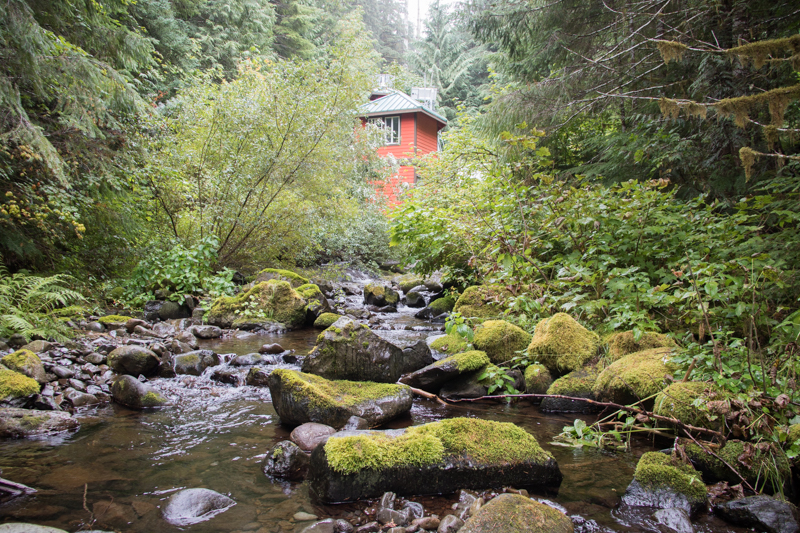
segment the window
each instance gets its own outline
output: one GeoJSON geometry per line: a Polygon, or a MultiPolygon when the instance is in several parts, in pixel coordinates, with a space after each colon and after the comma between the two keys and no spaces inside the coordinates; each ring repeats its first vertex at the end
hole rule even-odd
{"type": "Polygon", "coordinates": [[[394,116],[392,117],[373,118],[369,119],[370,124],[375,124],[378,128],[384,132],[384,143],[388,145],[400,145],[400,116],[394,116]]]}

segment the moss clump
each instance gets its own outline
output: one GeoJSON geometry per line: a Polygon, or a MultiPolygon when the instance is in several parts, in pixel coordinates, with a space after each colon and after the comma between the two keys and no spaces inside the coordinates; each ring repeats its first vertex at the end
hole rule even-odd
{"type": "Polygon", "coordinates": [[[424,280],[422,277],[414,275],[407,275],[401,277],[398,281],[398,286],[404,293],[408,293],[412,289],[416,287],[424,284],[424,280]]]}
{"type": "MultiPolygon", "coordinates": [[[[665,378],[676,368],[669,362],[673,351],[667,348],[656,348],[627,355],[608,366],[598,377],[593,389],[594,393],[599,400],[627,404],[632,403],[653,396],[665,388],[666,384],[665,378]]],[[[653,401],[649,400],[645,406],[652,405],[653,401]]]]}
{"type": "Polygon", "coordinates": [[[295,289],[300,296],[307,300],[316,299],[323,297],[323,295],[319,287],[316,284],[308,283],[298,287],[295,289]]]}
{"type": "Polygon", "coordinates": [[[313,325],[317,328],[327,329],[329,327],[338,320],[342,316],[335,313],[323,313],[316,319],[313,325]]]}
{"type": "Polygon", "coordinates": [[[452,311],[456,303],[456,299],[451,295],[449,294],[445,296],[437,299],[431,302],[428,306],[434,316],[438,316],[444,313],[452,311]]]}
{"type": "Polygon", "coordinates": [[[608,354],[613,362],[624,356],[633,353],[654,348],[672,348],[676,347],[674,340],[670,337],[666,335],[657,333],[644,333],[637,342],[632,331],[627,331],[623,332],[615,333],[608,338],[608,354]]]}
{"type": "Polygon", "coordinates": [[[57,309],[50,312],[50,315],[60,318],[64,318],[83,317],[87,315],[88,311],[83,306],[74,305],[63,308],[57,309]]]}
{"type": "Polygon", "coordinates": [[[478,510],[458,532],[463,533],[504,532],[523,533],[573,533],[574,529],[572,522],[568,517],[552,507],[518,494],[505,493],[496,497],[478,510]]]}
{"type": "Polygon", "coordinates": [[[390,396],[397,395],[400,390],[409,388],[405,385],[341,380],[328,380],[319,376],[286,369],[275,369],[272,374],[280,379],[285,389],[297,396],[308,398],[311,406],[325,408],[334,408],[338,406],[353,407],[367,401],[376,400],[390,396]]]}
{"type": "Polygon", "coordinates": [[[24,398],[40,392],[40,385],[35,380],[15,371],[6,369],[0,369],[0,401],[4,401],[19,398],[24,398]]]}
{"type": "Polygon", "coordinates": [[[599,375],[598,369],[593,368],[581,369],[571,372],[552,382],[547,390],[546,394],[584,397],[588,397],[592,393],[593,387],[599,375]]]}
{"type": "Polygon", "coordinates": [[[38,366],[42,365],[41,359],[32,351],[24,349],[21,349],[3,357],[0,361],[7,368],[24,374],[26,369],[29,369],[33,366],[38,366]]]}
{"type": "Polygon", "coordinates": [[[502,314],[505,307],[505,302],[512,296],[510,291],[499,285],[483,285],[468,287],[461,295],[456,302],[452,311],[461,313],[465,317],[469,317],[481,319],[495,318],[502,314]]]}
{"type": "Polygon", "coordinates": [[[206,316],[206,320],[210,323],[224,327],[230,327],[240,323],[258,321],[273,321],[282,323],[288,326],[297,326],[305,323],[306,313],[305,308],[306,302],[292,287],[289,282],[276,279],[271,279],[255,285],[248,291],[232,297],[222,297],[215,300],[206,316]]]}
{"type": "Polygon", "coordinates": [[[684,495],[692,501],[702,501],[706,499],[707,489],[700,476],[691,465],[682,464],[672,457],[661,452],[647,452],[640,459],[633,478],[647,489],[657,490],[665,487],[684,495]]]}
{"type": "Polygon", "coordinates": [[[724,416],[720,417],[720,413],[715,411],[719,409],[725,411],[730,407],[728,395],[715,386],[704,382],[677,382],[668,386],[655,397],[654,412],[659,415],[675,418],[686,424],[711,429],[719,429],[724,422],[724,416]],[[709,409],[701,409],[692,405],[699,399],[702,405],[709,409]]]}
{"type": "Polygon", "coordinates": [[[690,442],[685,443],[684,448],[687,455],[696,466],[712,480],[726,481],[732,484],[741,482],[739,475],[746,480],[753,488],[771,493],[780,491],[789,480],[791,473],[789,460],[783,451],[777,445],[757,445],[736,440],[729,440],[722,448],[714,451],[720,458],[736,469],[738,476],[724,463],[695,444],[690,442]]]}
{"type": "Polygon", "coordinates": [[[550,373],[545,366],[538,364],[534,364],[527,367],[525,370],[524,376],[526,388],[526,392],[529,394],[545,394],[548,389],[553,382],[553,379],[550,373]]]}
{"type": "Polygon", "coordinates": [[[265,268],[257,275],[256,279],[258,282],[267,281],[274,279],[286,281],[290,283],[292,287],[296,288],[310,283],[310,280],[292,271],[281,269],[265,268]]]}
{"type": "Polygon", "coordinates": [[[513,464],[527,461],[544,462],[553,457],[544,451],[533,436],[511,423],[503,423],[467,418],[455,418],[408,428],[403,435],[393,439],[379,433],[329,439],[325,446],[328,460],[334,470],[345,473],[354,473],[364,469],[382,470],[396,466],[421,466],[433,464],[449,458],[487,464],[513,464]]]}
{"type": "Polygon", "coordinates": [[[598,335],[586,329],[566,313],[557,313],[551,317],[540,321],[537,325],[528,348],[528,353],[531,358],[546,366],[551,372],[566,373],[579,369],[587,362],[596,355],[599,345],[599,339],[598,335]]]}
{"type": "Polygon", "coordinates": [[[109,325],[112,324],[124,324],[133,317],[128,316],[118,315],[108,315],[99,318],[98,322],[109,325]]]}
{"type": "Polygon", "coordinates": [[[467,347],[467,341],[463,338],[454,334],[449,334],[436,339],[430,344],[430,348],[437,351],[451,355],[464,351],[467,347]]]}
{"type": "Polygon", "coordinates": [[[155,407],[163,405],[169,402],[165,398],[156,392],[151,391],[143,395],[141,399],[141,403],[142,407],[155,407]]]}
{"type": "Polygon", "coordinates": [[[520,328],[504,320],[489,320],[476,327],[474,339],[474,344],[477,349],[485,351],[492,363],[501,364],[509,361],[527,348],[531,341],[532,336],[520,328]]]}
{"type": "Polygon", "coordinates": [[[485,352],[474,350],[462,352],[433,363],[431,366],[442,366],[454,363],[457,369],[462,373],[476,371],[490,364],[490,360],[485,352]]]}

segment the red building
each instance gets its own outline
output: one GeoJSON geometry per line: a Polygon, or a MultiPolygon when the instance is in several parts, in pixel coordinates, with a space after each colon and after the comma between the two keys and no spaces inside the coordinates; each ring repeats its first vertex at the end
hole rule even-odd
{"type": "Polygon", "coordinates": [[[400,164],[399,172],[385,181],[372,182],[376,189],[384,195],[389,206],[398,205],[398,194],[405,189],[413,187],[416,182],[415,169],[411,163],[411,158],[439,151],[439,131],[447,125],[447,120],[433,110],[432,99],[424,102],[411,97],[400,91],[389,89],[374,91],[370,102],[361,107],[362,121],[374,123],[384,131],[384,145],[378,148],[378,154],[382,157],[394,156],[400,164]]]}

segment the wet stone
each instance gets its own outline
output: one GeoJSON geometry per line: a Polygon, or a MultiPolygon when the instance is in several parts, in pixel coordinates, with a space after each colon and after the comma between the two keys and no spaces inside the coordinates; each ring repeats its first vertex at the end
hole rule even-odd
{"type": "Polygon", "coordinates": [[[215,369],[210,377],[214,381],[234,385],[239,385],[240,381],[240,377],[239,373],[235,370],[229,369],[215,369]]]}
{"type": "Polygon", "coordinates": [[[290,436],[291,440],[304,451],[311,452],[318,445],[322,442],[326,441],[328,436],[337,432],[333,427],[322,424],[310,422],[302,424],[293,430],[290,436]]]}
{"type": "Polygon", "coordinates": [[[237,504],[232,499],[215,491],[203,488],[196,488],[182,490],[172,495],[163,511],[163,517],[169,523],[176,526],[186,526],[209,520],[213,517],[227,510],[237,504]]]}
{"type": "Polygon", "coordinates": [[[73,388],[79,391],[84,392],[86,391],[86,384],[82,381],[78,379],[68,379],[68,385],[73,388]]]}
{"type": "Polygon", "coordinates": [[[58,365],[60,366],[55,366],[50,369],[50,372],[60,379],[67,379],[72,378],[75,374],[75,370],[62,366],[58,365]]]}
{"type": "Polygon", "coordinates": [[[716,514],[732,524],[756,528],[767,533],[796,533],[799,525],[795,519],[791,504],[765,495],[757,495],[715,505],[713,509],[716,514]]]}
{"type": "Polygon", "coordinates": [[[681,533],[694,533],[694,529],[691,523],[689,516],[684,509],[671,508],[666,509],[661,509],[655,512],[653,516],[657,523],[665,528],[670,532],[681,533]]]}
{"type": "Polygon", "coordinates": [[[246,384],[250,386],[264,387],[268,387],[269,372],[257,367],[252,367],[248,373],[245,380],[246,384]]]}
{"type": "Polygon", "coordinates": [[[271,344],[265,344],[259,349],[259,353],[264,354],[280,354],[286,351],[280,344],[275,343],[271,344]]]}
{"type": "Polygon", "coordinates": [[[262,471],[266,476],[290,480],[300,480],[304,479],[308,471],[310,459],[297,445],[290,441],[282,441],[271,448],[266,455],[262,467],[262,471]]]}
{"type": "Polygon", "coordinates": [[[464,521],[456,516],[454,515],[447,515],[441,519],[439,527],[437,529],[437,533],[455,533],[464,526],[464,521]]]}

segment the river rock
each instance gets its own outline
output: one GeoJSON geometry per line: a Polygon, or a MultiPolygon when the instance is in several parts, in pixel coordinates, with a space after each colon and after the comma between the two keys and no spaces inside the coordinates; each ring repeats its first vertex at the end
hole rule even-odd
{"type": "Polygon", "coordinates": [[[10,523],[0,524],[0,533],[69,533],[64,530],[41,525],[22,523],[18,523],[10,523]]]}
{"type": "Polygon", "coordinates": [[[269,357],[256,353],[250,353],[252,354],[239,355],[230,361],[230,365],[235,366],[243,366],[266,365],[273,365],[277,363],[273,357],[269,357]]]}
{"type": "Polygon", "coordinates": [[[291,441],[281,441],[268,451],[262,465],[262,471],[266,476],[295,481],[303,480],[307,474],[310,460],[308,456],[301,448],[291,441]]]}
{"type": "Polygon", "coordinates": [[[212,490],[200,488],[182,490],[172,495],[163,511],[163,517],[170,524],[181,527],[191,525],[208,520],[236,505],[235,501],[228,497],[212,490]]]}
{"type": "Polygon", "coordinates": [[[504,364],[519,356],[529,346],[532,336],[521,328],[504,320],[487,320],[476,327],[473,342],[476,349],[483,351],[487,354],[491,362],[497,365],[504,364]]]}
{"type": "Polygon", "coordinates": [[[437,529],[437,533],[455,533],[459,531],[464,526],[465,522],[460,518],[454,515],[445,515],[441,520],[439,525],[437,529]]]}
{"type": "Polygon", "coordinates": [[[445,383],[440,389],[438,394],[441,398],[447,399],[479,398],[488,394],[488,388],[480,382],[478,378],[482,372],[477,370],[476,372],[467,373],[445,383]]]}
{"type": "Polygon", "coordinates": [[[725,520],[733,524],[756,529],[768,533],[796,533],[798,529],[798,524],[794,516],[793,505],[765,495],[757,495],[722,503],[713,507],[714,512],[725,520]]]}
{"type": "Polygon", "coordinates": [[[47,382],[46,372],[43,363],[36,353],[28,349],[23,348],[5,356],[0,359],[0,364],[11,370],[18,372],[37,381],[38,383],[43,384],[47,382]]]}
{"type": "Polygon", "coordinates": [[[669,508],[667,509],[661,509],[655,512],[653,516],[657,523],[665,528],[670,532],[679,533],[695,533],[689,516],[684,509],[669,508]]]}
{"type": "Polygon", "coordinates": [[[383,283],[370,283],[365,286],[363,292],[365,304],[380,307],[387,306],[385,305],[396,306],[399,302],[400,298],[398,293],[387,284],[383,283]]]}
{"type": "MultiPolygon", "coordinates": [[[[627,405],[655,395],[666,387],[666,378],[671,375],[675,368],[670,361],[674,351],[669,348],[655,348],[626,355],[605,368],[598,377],[592,391],[599,400],[623,404],[627,405]]],[[[654,403],[652,399],[643,403],[646,409],[651,409],[654,403]]]]}
{"type": "Polygon", "coordinates": [[[640,459],[635,472],[633,480],[622,497],[622,502],[633,507],[675,508],[684,510],[690,515],[705,507],[707,496],[707,490],[700,474],[690,465],[681,464],[677,460],[666,454],[658,452],[646,452],[640,459]]]}
{"type": "Polygon", "coordinates": [[[257,367],[252,367],[246,376],[245,381],[246,385],[250,386],[263,387],[268,386],[269,382],[269,378],[270,372],[261,368],[257,367]]]}
{"type": "Polygon", "coordinates": [[[366,382],[338,381],[328,380],[318,376],[285,369],[276,369],[269,375],[268,382],[274,408],[280,417],[282,425],[298,425],[308,422],[316,422],[340,428],[346,423],[351,416],[357,416],[367,420],[371,427],[378,426],[409,411],[412,405],[413,397],[410,388],[404,385],[366,382]]]}
{"type": "Polygon", "coordinates": [[[212,325],[197,325],[191,327],[188,331],[192,334],[197,338],[202,339],[212,339],[222,337],[223,331],[220,327],[212,325]]]}
{"type": "Polygon", "coordinates": [[[480,508],[474,516],[470,517],[459,531],[461,533],[493,533],[502,532],[529,533],[573,533],[573,525],[570,519],[562,513],[549,506],[518,494],[507,493],[499,495],[480,508]]]}
{"type": "Polygon", "coordinates": [[[68,389],[64,391],[64,397],[75,407],[82,407],[88,405],[92,405],[100,403],[100,401],[96,396],[74,389],[68,389]]]}
{"type": "Polygon", "coordinates": [[[141,409],[168,405],[168,400],[150,386],[141,382],[129,375],[122,375],[115,380],[110,389],[112,397],[115,402],[127,407],[134,409],[141,409]]]}
{"type": "MultiPolygon", "coordinates": [[[[597,380],[599,373],[595,367],[589,367],[571,372],[554,381],[547,389],[546,394],[567,396],[592,400],[596,399],[593,390],[594,385],[597,380]]],[[[539,408],[544,412],[587,413],[596,412],[597,408],[586,402],[561,398],[543,398],[539,408]]]]}
{"type": "Polygon", "coordinates": [[[489,364],[489,359],[486,353],[481,351],[471,351],[460,353],[435,362],[416,371],[401,377],[399,381],[412,387],[424,390],[433,393],[437,393],[443,384],[465,373],[477,371],[489,364]]]}
{"type": "Polygon", "coordinates": [[[44,411],[15,408],[0,408],[0,438],[27,438],[33,436],[46,435],[77,430],[80,426],[79,422],[68,413],[60,411],[44,411]]]}
{"type": "Polygon", "coordinates": [[[545,394],[548,389],[553,383],[553,379],[550,373],[544,365],[536,364],[532,364],[527,367],[524,372],[525,388],[527,394],[545,394]]]}
{"type": "Polygon", "coordinates": [[[336,429],[328,425],[311,422],[302,424],[293,430],[290,436],[291,441],[298,445],[303,451],[310,452],[321,442],[325,441],[330,435],[336,433],[336,429]]]}
{"type": "Polygon", "coordinates": [[[165,321],[173,319],[188,318],[192,316],[191,310],[183,304],[179,304],[172,301],[167,301],[156,300],[146,302],[144,308],[144,319],[152,322],[159,320],[165,321]]]}
{"type": "Polygon", "coordinates": [[[196,350],[191,352],[185,353],[174,357],[175,371],[178,374],[184,374],[200,376],[206,368],[220,364],[220,359],[219,355],[210,350],[196,350]]]}
{"type": "Polygon", "coordinates": [[[430,350],[425,342],[421,340],[409,346],[383,339],[368,328],[347,317],[342,317],[318,337],[318,343],[303,362],[302,371],[319,375],[328,379],[340,379],[394,383],[404,374],[415,371],[433,362],[430,350]]]}
{"type": "Polygon", "coordinates": [[[215,300],[206,316],[208,323],[217,326],[225,328],[256,329],[264,327],[277,322],[289,327],[300,327],[306,322],[306,301],[292,286],[289,282],[275,279],[270,280],[258,283],[247,291],[232,297],[222,297],[215,300]],[[248,317],[236,313],[245,309],[261,316],[248,317]]]}
{"type": "Polygon", "coordinates": [[[286,351],[281,345],[276,343],[270,344],[265,344],[258,350],[260,354],[280,354],[286,351]]]}
{"type": "Polygon", "coordinates": [[[151,324],[144,320],[136,318],[131,318],[125,322],[125,329],[130,333],[134,332],[136,327],[139,326],[146,328],[150,328],[151,324]]]}
{"type": "Polygon", "coordinates": [[[152,326],[152,330],[157,336],[164,337],[171,337],[177,334],[177,328],[172,324],[168,322],[157,322],[152,326]]]}
{"type": "Polygon", "coordinates": [[[39,353],[47,352],[49,350],[53,347],[52,343],[44,340],[35,340],[21,347],[20,350],[28,350],[38,354],[39,353]]]}
{"type": "Polygon", "coordinates": [[[157,372],[160,361],[159,357],[155,353],[148,349],[140,346],[131,345],[117,347],[109,353],[107,359],[107,363],[111,369],[120,374],[153,376],[157,372]]]}
{"type": "Polygon", "coordinates": [[[534,437],[515,425],[471,418],[453,418],[400,430],[374,431],[346,431],[330,436],[325,444],[317,447],[312,454],[308,480],[311,493],[325,504],[378,497],[387,491],[401,495],[417,495],[450,493],[463,488],[486,489],[511,485],[516,487],[551,488],[560,486],[562,477],[554,458],[539,446],[534,437]]]}
{"type": "Polygon", "coordinates": [[[552,372],[561,375],[581,368],[597,353],[600,343],[598,335],[588,330],[571,317],[565,313],[558,313],[541,321],[537,324],[527,350],[530,358],[536,359],[552,372]]]}
{"type": "Polygon", "coordinates": [[[25,407],[33,397],[40,392],[40,384],[35,380],[18,372],[4,368],[0,368],[0,405],[14,407],[25,407]]]}
{"type": "MultiPolygon", "coordinates": [[[[406,306],[413,308],[424,308],[426,304],[424,296],[422,293],[415,290],[413,290],[405,295],[405,302],[406,306]]],[[[420,289],[424,290],[424,286],[420,289]]]]}
{"type": "Polygon", "coordinates": [[[217,382],[229,384],[237,386],[240,385],[240,375],[238,371],[234,369],[226,368],[217,368],[210,374],[210,379],[217,382]]]}

